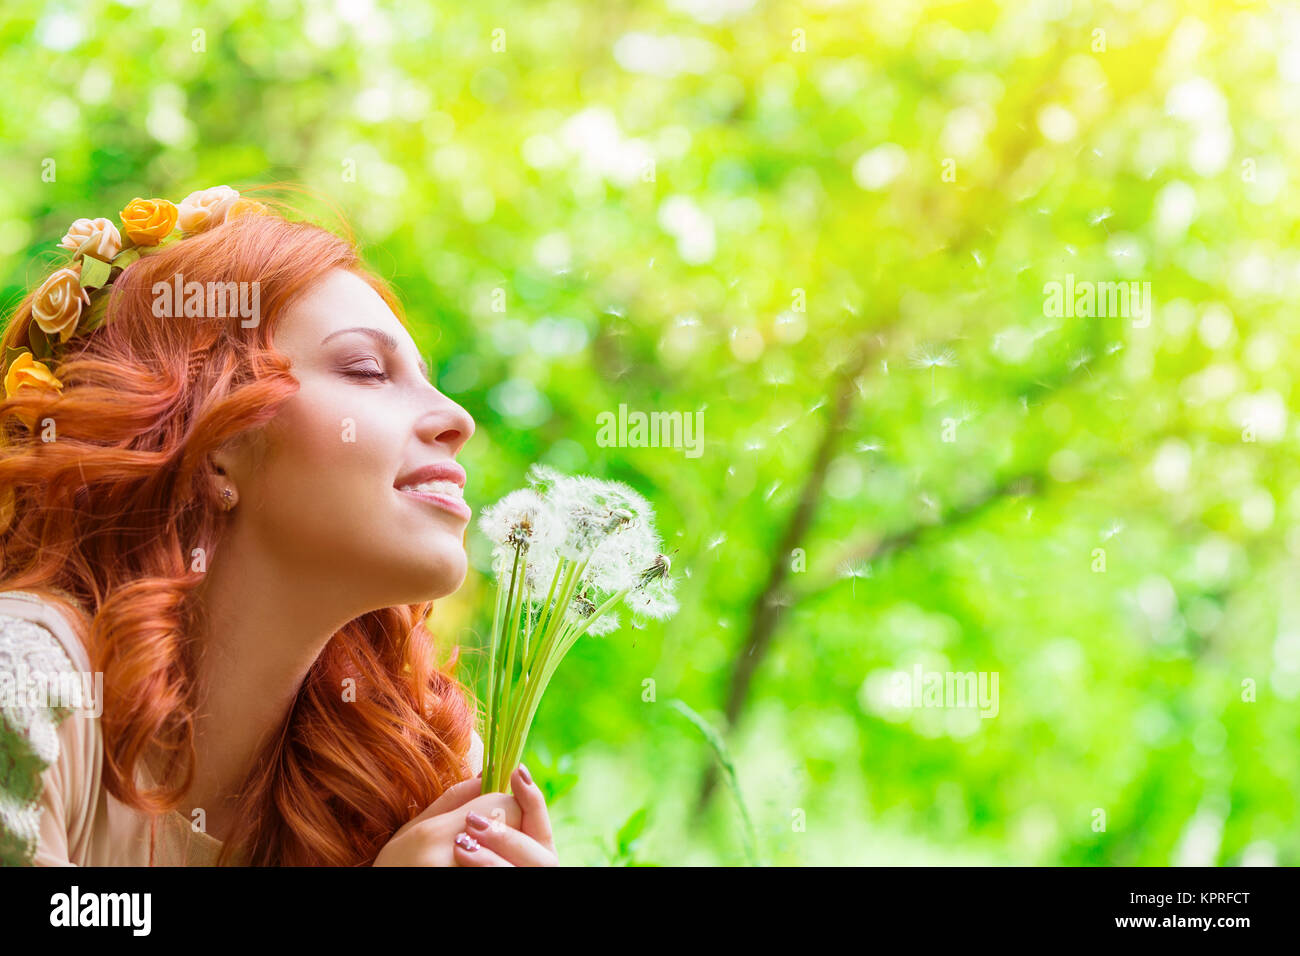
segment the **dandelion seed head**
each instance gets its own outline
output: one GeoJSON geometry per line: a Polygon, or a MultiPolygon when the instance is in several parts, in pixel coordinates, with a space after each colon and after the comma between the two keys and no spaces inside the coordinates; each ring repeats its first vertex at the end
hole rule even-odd
{"type": "Polygon", "coordinates": [[[618,629],[621,625],[618,612],[613,611],[605,613],[589,624],[586,633],[598,636],[606,635],[618,629]]]}
{"type": "Polygon", "coordinates": [[[659,552],[660,542],[654,529],[640,520],[636,520],[607,535],[594,550],[590,559],[585,578],[602,591],[610,593],[637,586],[642,569],[653,563],[659,552]]]}
{"type": "Polygon", "coordinates": [[[678,602],[672,592],[671,578],[665,577],[629,592],[624,601],[627,605],[638,617],[660,620],[673,616],[679,608],[678,602]]]}
{"type": "Polygon", "coordinates": [[[513,551],[514,547],[521,544],[530,547],[536,542],[543,547],[553,546],[553,538],[557,526],[550,511],[540,495],[531,489],[519,489],[508,494],[482,513],[479,524],[480,530],[496,547],[513,551]]]}

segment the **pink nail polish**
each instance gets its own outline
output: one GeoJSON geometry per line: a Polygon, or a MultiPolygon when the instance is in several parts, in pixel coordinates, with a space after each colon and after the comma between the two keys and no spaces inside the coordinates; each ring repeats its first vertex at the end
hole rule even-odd
{"type": "Polygon", "coordinates": [[[464,832],[460,832],[455,839],[455,842],[463,849],[468,852],[473,852],[477,850],[479,845],[477,841],[464,832]]]}
{"type": "Polygon", "coordinates": [[[532,785],[533,781],[525,765],[521,763],[518,768],[521,777],[526,784],[532,785]]]}
{"type": "Polygon", "coordinates": [[[485,830],[490,826],[490,822],[486,818],[470,810],[467,814],[466,819],[468,826],[480,830],[485,830]]]}

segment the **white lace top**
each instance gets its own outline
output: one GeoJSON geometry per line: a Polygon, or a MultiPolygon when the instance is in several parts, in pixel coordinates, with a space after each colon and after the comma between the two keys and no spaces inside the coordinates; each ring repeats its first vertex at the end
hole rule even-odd
{"type": "MultiPolygon", "coordinates": [[[[118,802],[102,785],[102,730],[91,705],[100,705],[86,650],[63,613],[33,593],[0,590],[0,865],[214,865],[222,843],[190,825],[190,819],[178,811],[154,817],[118,802]],[[75,694],[84,687],[92,696],[82,699],[75,694]]],[[[155,785],[142,764],[137,779],[145,788],[155,785]]]]}

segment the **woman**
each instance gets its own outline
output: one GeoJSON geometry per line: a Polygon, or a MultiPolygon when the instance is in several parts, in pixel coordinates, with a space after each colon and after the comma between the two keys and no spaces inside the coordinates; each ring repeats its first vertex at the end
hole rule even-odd
{"type": "Polygon", "coordinates": [[[456,591],[466,575],[464,473],[454,458],[475,431],[471,416],[433,387],[392,292],[361,263],[353,243],[310,223],[293,222],[224,186],[194,193],[181,203],[136,199],[121,212],[122,232],[108,219],[77,220],[61,245],[72,257],[19,305],[4,333],[5,395],[0,412],[0,687],[9,674],[103,674],[99,719],[10,695],[0,720],[0,742],[19,771],[0,781],[15,811],[0,814],[0,852],[5,860],[48,864],[455,865],[555,865],[556,855],[543,796],[521,765],[511,778],[512,795],[480,793],[482,748],[468,694],[424,627],[433,600],[456,591]]]}

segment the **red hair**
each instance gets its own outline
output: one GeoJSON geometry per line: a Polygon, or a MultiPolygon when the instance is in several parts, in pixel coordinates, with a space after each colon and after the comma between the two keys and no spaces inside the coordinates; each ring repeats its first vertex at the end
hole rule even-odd
{"type": "MultiPolygon", "coordinates": [[[[204,628],[195,588],[204,576],[189,563],[195,549],[218,561],[228,516],[217,501],[210,452],[269,421],[298,387],[287,359],[270,344],[278,319],[295,297],[332,269],[349,269],[370,283],[402,319],[402,306],[385,283],[363,265],[353,242],[318,226],[273,214],[243,216],[161,248],[129,266],[102,295],[111,295],[104,325],[65,344],[66,353],[52,370],[65,386],[61,394],[26,387],[0,403],[0,579],[3,588],[69,594],[82,603],[77,618],[94,670],[103,672],[104,785],[121,802],[152,815],[177,810],[195,772],[196,637],[204,628]],[[239,317],[157,319],[152,312],[154,282],[171,282],[177,272],[188,282],[259,282],[260,323],[243,329],[239,317]],[[148,791],[136,786],[136,766],[153,743],[160,745],[169,767],[163,785],[148,791]],[[55,422],[58,440],[45,442],[14,413],[55,422]]],[[[332,637],[308,673],[281,728],[267,740],[240,792],[236,829],[224,843],[221,863],[238,849],[251,865],[367,865],[397,829],[470,773],[466,760],[473,728],[472,692],[455,677],[456,653],[439,665],[439,648],[426,624],[433,602],[384,608],[352,620],[332,637]],[[356,680],[356,702],[339,699],[343,678],[356,680]]],[[[0,347],[25,344],[33,297],[29,294],[12,313],[0,347]]]]}

